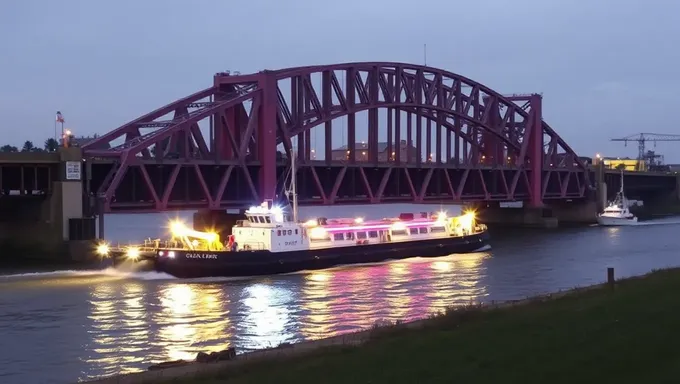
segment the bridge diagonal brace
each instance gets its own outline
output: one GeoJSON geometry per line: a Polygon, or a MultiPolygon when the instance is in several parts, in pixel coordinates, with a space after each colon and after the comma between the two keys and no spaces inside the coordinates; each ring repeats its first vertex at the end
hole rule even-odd
{"type": "Polygon", "coordinates": [[[491,197],[486,184],[482,170],[483,169],[477,169],[477,172],[479,177],[480,183],[482,187],[484,194],[486,200],[490,200],[490,196],[491,197]]]}
{"type": "Polygon", "coordinates": [[[200,130],[198,123],[193,123],[190,128],[191,135],[195,142],[199,152],[201,154],[202,158],[207,159],[210,155],[210,151],[204,138],[200,130]]]}
{"type": "Polygon", "coordinates": [[[227,185],[229,181],[235,165],[230,165],[226,167],[221,178],[218,186],[213,200],[218,206],[222,200],[227,185]]]}
{"type": "Polygon", "coordinates": [[[199,165],[197,164],[193,164],[193,168],[197,178],[200,187],[203,192],[204,196],[205,197],[209,207],[213,209],[217,208],[212,198],[211,194],[199,165]]]}
{"type": "Polygon", "coordinates": [[[456,194],[458,198],[462,199],[463,193],[464,188],[467,182],[467,179],[470,172],[470,168],[466,168],[463,173],[458,185],[457,192],[456,194]]]}
{"type": "Polygon", "coordinates": [[[146,168],[145,164],[139,164],[140,172],[147,188],[154,202],[156,209],[161,209],[162,205],[161,200],[160,200],[146,168]]]}
{"type": "Polygon", "coordinates": [[[500,176],[502,184],[504,191],[504,195],[506,196],[510,196],[510,189],[508,185],[507,178],[505,174],[506,173],[502,168],[500,171],[500,176]]]}
{"type": "Polygon", "coordinates": [[[310,171],[315,184],[324,204],[328,204],[330,202],[329,201],[323,189],[323,187],[314,166],[310,166],[310,171]]]}
{"type": "Polygon", "coordinates": [[[381,201],[386,187],[389,180],[391,174],[394,168],[388,168],[383,175],[378,188],[374,196],[374,203],[377,203],[381,201]]]}
{"type": "Polygon", "coordinates": [[[409,189],[409,193],[410,192],[414,200],[417,200],[418,196],[418,195],[415,189],[414,184],[407,168],[406,169],[405,167],[401,169],[405,172],[404,173],[409,189]]]}
{"type": "Polygon", "coordinates": [[[347,166],[344,166],[340,171],[336,178],[336,179],[330,194],[328,198],[330,203],[333,204],[337,199],[337,195],[340,187],[345,175],[347,170],[347,166]]]}
{"type": "Polygon", "coordinates": [[[589,180],[588,177],[588,173],[584,174],[584,179],[582,183],[580,177],[576,177],[576,180],[577,186],[581,196],[582,196],[585,194],[585,190],[589,180]]]}
{"type": "Polygon", "coordinates": [[[289,129],[287,125],[285,124],[281,109],[278,109],[277,114],[277,121],[278,129],[281,134],[282,143],[284,147],[284,150],[289,158],[291,158],[293,149],[291,137],[292,137],[289,129]]]}
{"type": "Polygon", "coordinates": [[[520,176],[521,176],[522,170],[515,170],[517,171],[513,171],[513,175],[512,180],[510,185],[510,189],[508,195],[508,199],[513,200],[515,199],[515,195],[520,176]]]}
{"type": "Polygon", "coordinates": [[[364,167],[359,167],[359,171],[361,179],[366,191],[368,196],[371,202],[374,198],[374,197],[370,184],[363,168],[364,167]]]}
{"type": "Polygon", "coordinates": [[[253,134],[258,124],[259,118],[258,120],[259,111],[261,103],[261,97],[256,97],[253,101],[251,106],[251,110],[245,132],[242,137],[239,149],[239,160],[244,161],[248,147],[250,143],[253,138],[253,134]]]}
{"type": "Polygon", "coordinates": [[[254,202],[255,201],[259,201],[259,195],[252,179],[249,174],[247,166],[243,165],[240,167],[242,168],[244,173],[244,177],[253,197],[254,202]]]}
{"type": "Polygon", "coordinates": [[[110,212],[112,200],[114,196],[115,192],[119,186],[129,167],[128,162],[128,153],[124,152],[121,156],[120,166],[113,176],[111,183],[106,190],[104,197],[105,197],[104,208],[106,212],[110,212]]]}
{"type": "Polygon", "coordinates": [[[237,127],[230,126],[230,124],[227,120],[224,112],[219,113],[219,118],[221,121],[221,123],[224,128],[220,134],[225,134],[229,142],[234,153],[236,158],[241,158],[240,148],[234,136],[233,131],[237,129],[237,127]]]}
{"type": "Polygon", "coordinates": [[[420,202],[424,201],[426,193],[435,170],[435,168],[429,168],[427,171],[418,194],[417,200],[420,202]]]}
{"type": "MultiPolygon", "coordinates": [[[[544,199],[546,198],[546,194],[550,180],[551,177],[554,171],[548,170],[544,175],[542,182],[541,193],[541,198],[544,199]]],[[[560,181],[560,189],[561,187],[561,179],[560,181]]]]}
{"type": "Polygon", "coordinates": [[[562,180],[561,187],[561,197],[563,198],[567,196],[569,183],[570,183],[571,176],[573,172],[569,171],[563,176],[565,177],[560,179],[562,180]]]}
{"type": "Polygon", "coordinates": [[[450,176],[448,170],[444,168],[445,169],[441,169],[442,173],[444,174],[444,178],[446,182],[446,185],[453,201],[458,199],[458,195],[457,195],[455,190],[450,176]]]}
{"type": "Polygon", "coordinates": [[[112,165],[111,169],[107,173],[99,187],[97,191],[97,195],[102,195],[106,194],[108,186],[109,188],[114,177],[120,168],[120,162],[116,161],[112,165]]]}
{"type": "Polygon", "coordinates": [[[176,181],[182,166],[181,164],[176,164],[173,168],[170,175],[163,193],[162,202],[161,200],[162,209],[167,209],[172,192],[176,183],[176,181]]]}

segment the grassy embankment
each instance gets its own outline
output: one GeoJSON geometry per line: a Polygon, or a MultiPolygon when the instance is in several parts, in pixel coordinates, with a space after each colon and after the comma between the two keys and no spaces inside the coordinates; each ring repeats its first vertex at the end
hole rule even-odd
{"type": "Polygon", "coordinates": [[[363,345],[354,347],[330,347],[312,352],[307,356],[250,363],[207,376],[173,382],[208,384],[275,383],[279,384],[332,383],[494,383],[677,383],[680,372],[680,268],[655,272],[645,277],[619,281],[613,289],[609,287],[579,291],[559,298],[506,308],[486,310],[471,308],[456,311],[428,320],[426,326],[418,330],[389,327],[373,331],[371,339],[363,345]]]}

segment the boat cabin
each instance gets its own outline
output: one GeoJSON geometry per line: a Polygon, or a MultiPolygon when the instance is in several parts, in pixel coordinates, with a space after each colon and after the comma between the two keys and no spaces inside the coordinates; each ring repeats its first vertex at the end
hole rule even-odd
{"type": "Polygon", "coordinates": [[[237,222],[232,229],[233,243],[231,241],[226,245],[229,249],[241,251],[260,250],[268,250],[275,252],[308,249],[308,242],[304,228],[299,223],[295,223],[292,216],[279,207],[264,205],[249,208],[245,213],[246,219],[237,222]]]}

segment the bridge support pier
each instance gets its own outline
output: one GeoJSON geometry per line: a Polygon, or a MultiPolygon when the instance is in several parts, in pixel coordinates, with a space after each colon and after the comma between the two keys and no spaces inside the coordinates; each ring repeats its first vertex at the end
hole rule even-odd
{"type": "Polygon", "coordinates": [[[526,227],[549,228],[554,228],[558,226],[559,222],[557,218],[552,216],[550,209],[527,206],[516,208],[501,208],[497,203],[484,206],[477,206],[477,210],[481,221],[486,224],[497,225],[508,225],[526,227]]]}
{"type": "Polygon", "coordinates": [[[26,259],[47,260],[60,262],[85,261],[92,255],[93,241],[95,237],[94,219],[84,218],[84,209],[82,175],[82,156],[79,148],[59,148],[58,158],[53,169],[57,171],[48,193],[28,199],[16,195],[3,197],[0,201],[0,254],[5,255],[0,262],[15,264],[23,264],[26,259]]]}
{"type": "Polygon", "coordinates": [[[600,160],[596,159],[596,161],[594,164],[595,177],[596,199],[596,207],[597,212],[602,212],[607,205],[607,195],[608,191],[605,179],[605,173],[604,162],[600,160]]]}
{"type": "Polygon", "coordinates": [[[583,200],[585,201],[558,202],[546,204],[541,208],[526,206],[515,208],[501,208],[498,203],[485,206],[477,206],[481,221],[487,224],[506,225],[541,228],[554,228],[558,227],[560,223],[581,224],[588,224],[595,223],[597,219],[597,205],[595,201],[583,200]]]}

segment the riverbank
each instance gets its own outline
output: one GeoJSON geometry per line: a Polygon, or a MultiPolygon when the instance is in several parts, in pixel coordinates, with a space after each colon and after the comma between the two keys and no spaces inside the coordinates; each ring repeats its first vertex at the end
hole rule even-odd
{"type": "Polygon", "coordinates": [[[340,383],[352,382],[391,383],[438,382],[503,383],[640,382],[665,382],[676,377],[680,370],[675,363],[680,356],[676,347],[680,337],[675,331],[680,314],[680,303],[673,293],[680,289],[680,269],[669,269],[634,278],[617,281],[614,286],[602,285],[522,301],[484,307],[472,306],[422,321],[394,326],[380,327],[365,332],[254,353],[227,362],[208,364],[196,364],[143,374],[122,376],[99,382],[133,383],[146,382],[160,383],[183,376],[186,383],[214,384],[223,383],[288,383],[303,384],[309,382],[340,383]]]}

